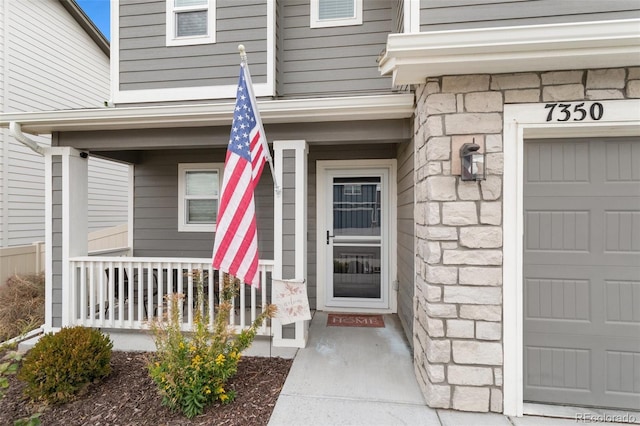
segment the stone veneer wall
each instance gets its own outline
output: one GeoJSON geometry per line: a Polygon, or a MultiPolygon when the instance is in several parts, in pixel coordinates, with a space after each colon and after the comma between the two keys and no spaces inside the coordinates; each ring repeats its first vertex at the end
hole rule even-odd
{"type": "Polygon", "coordinates": [[[416,90],[417,103],[414,124],[416,197],[415,214],[417,246],[416,251],[413,341],[416,376],[429,406],[479,412],[502,412],[502,284],[502,244],[503,104],[508,103],[523,103],[640,98],[640,68],[619,68],[615,69],[580,70],[490,75],[447,76],[430,79],[416,90]],[[463,182],[451,171],[452,144],[470,141],[472,137],[485,146],[487,179],[481,182],[463,182]]]}

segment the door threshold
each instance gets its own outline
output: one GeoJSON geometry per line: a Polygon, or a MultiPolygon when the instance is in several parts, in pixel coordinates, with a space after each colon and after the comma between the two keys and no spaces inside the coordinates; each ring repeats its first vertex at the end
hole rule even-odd
{"type": "Polygon", "coordinates": [[[582,423],[603,422],[640,424],[640,411],[592,407],[586,407],[533,403],[524,403],[523,410],[524,415],[571,419],[582,423]]]}

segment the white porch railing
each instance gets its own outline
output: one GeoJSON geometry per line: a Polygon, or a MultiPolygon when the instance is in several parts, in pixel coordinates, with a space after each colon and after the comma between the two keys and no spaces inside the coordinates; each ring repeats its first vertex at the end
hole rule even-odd
{"type": "MultiPolygon", "coordinates": [[[[211,267],[211,259],[112,257],[91,256],[70,258],[70,288],[68,305],[63,300],[63,313],[72,325],[116,329],[148,330],[150,321],[165,318],[167,313],[167,296],[175,293],[183,295],[182,328],[186,331],[192,330],[197,294],[197,283],[194,277],[196,270],[203,279],[204,295],[207,305],[210,326],[214,322],[222,286],[221,273],[211,267]]],[[[229,323],[238,331],[248,327],[265,308],[270,300],[271,273],[273,268],[273,260],[259,260],[260,289],[243,285],[233,303],[229,323]]],[[[258,330],[258,335],[271,335],[267,323],[258,330]]]]}

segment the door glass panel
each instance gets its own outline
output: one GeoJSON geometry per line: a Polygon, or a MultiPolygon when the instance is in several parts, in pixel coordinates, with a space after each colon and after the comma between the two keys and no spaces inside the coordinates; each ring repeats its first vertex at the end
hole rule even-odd
{"type": "Polygon", "coordinates": [[[375,236],[380,237],[381,233],[381,177],[350,177],[348,178],[334,178],[333,185],[333,216],[334,236],[375,236]]]}
{"type": "Polygon", "coordinates": [[[334,243],[333,252],[333,297],[346,297],[369,298],[379,299],[381,297],[380,274],[380,257],[381,247],[349,246],[339,246],[334,243]]]}

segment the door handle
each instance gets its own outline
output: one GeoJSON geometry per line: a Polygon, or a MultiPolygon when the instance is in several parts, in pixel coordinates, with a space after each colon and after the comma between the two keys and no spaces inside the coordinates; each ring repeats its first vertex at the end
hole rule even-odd
{"type": "Polygon", "coordinates": [[[330,241],[329,239],[334,237],[336,235],[330,235],[330,231],[328,229],[326,232],[326,243],[328,246],[330,241]]]}

